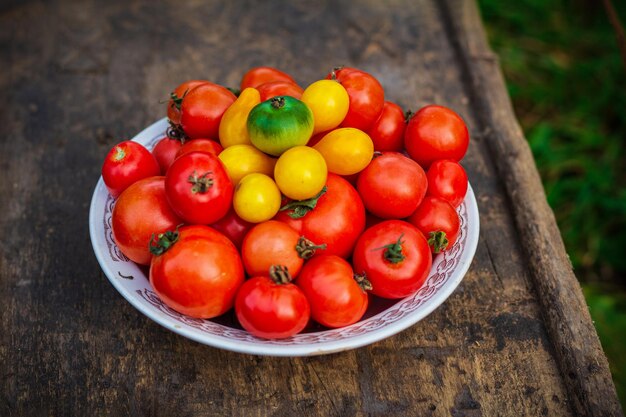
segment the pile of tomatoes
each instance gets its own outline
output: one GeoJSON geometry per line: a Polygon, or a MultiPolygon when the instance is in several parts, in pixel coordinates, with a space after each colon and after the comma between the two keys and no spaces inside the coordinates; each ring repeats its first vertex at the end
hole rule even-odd
{"type": "Polygon", "coordinates": [[[432,104],[411,115],[385,98],[383,88],[373,76],[355,68],[337,68],[303,90],[290,75],[273,68],[261,67],[250,69],[241,80],[240,93],[204,80],[186,81],[173,90],[166,109],[171,128],[152,150],[128,140],[112,147],[101,168],[105,185],[116,200],[112,216],[113,236],[118,247],[132,261],[149,267],[149,280],[154,290],[167,305],[181,313],[198,318],[213,318],[233,309],[242,328],[262,338],[285,338],[301,332],[311,319],[329,329],[350,325],[362,319],[372,296],[395,299],[411,295],[422,286],[428,275],[435,255],[452,247],[459,233],[460,220],[456,210],[465,197],[468,184],[466,173],[459,163],[467,151],[469,140],[467,126],[454,111],[432,104]]]}

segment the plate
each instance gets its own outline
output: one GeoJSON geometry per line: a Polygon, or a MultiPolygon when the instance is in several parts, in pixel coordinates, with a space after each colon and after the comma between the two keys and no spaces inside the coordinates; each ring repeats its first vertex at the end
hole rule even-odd
{"type": "MultiPolygon", "coordinates": [[[[398,300],[384,300],[374,297],[370,307],[362,320],[352,325],[337,329],[327,329],[320,326],[308,328],[302,333],[286,339],[276,340],[267,340],[254,337],[239,327],[232,312],[218,318],[209,320],[197,319],[185,316],[166,306],[153,291],[147,277],[147,268],[136,265],[122,254],[112,238],[111,218],[114,202],[100,178],[95,188],[91,202],[89,219],[90,235],[95,255],[104,273],[112,284],[126,300],[142,313],[167,329],[195,341],[218,348],[249,354],[276,356],[300,356],[326,354],[361,347],[389,337],[413,325],[428,315],[448,298],[459,284],[469,268],[477,246],[479,231],[479,214],[474,194],[470,184],[465,200],[458,209],[461,220],[461,231],[456,243],[452,248],[435,258],[429,275],[424,285],[414,295],[398,300]]],[[[132,139],[151,149],[160,138],[164,137],[168,124],[167,119],[162,119],[143,130],[132,139]]]]}

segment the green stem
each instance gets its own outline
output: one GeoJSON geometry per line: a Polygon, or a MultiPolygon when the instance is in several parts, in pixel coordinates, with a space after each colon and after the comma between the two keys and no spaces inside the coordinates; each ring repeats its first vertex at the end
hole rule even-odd
{"type": "Polygon", "coordinates": [[[304,217],[307,213],[314,209],[322,195],[326,193],[327,189],[327,186],[324,186],[320,192],[315,196],[309,199],[305,200],[294,200],[286,204],[278,210],[281,211],[292,210],[287,213],[291,218],[296,219],[304,217]]]}
{"type": "Polygon", "coordinates": [[[192,176],[191,174],[188,178],[188,182],[192,184],[191,192],[195,194],[198,193],[206,193],[213,184],[213,179],[208,176],[213,173],[212,171],[208,171],[200,176],[198,177],[194,169],[192,176]]]}
{"type": "Polygon", "coordinates": [[[306,260],[311,258],[315,254],[317,249],[325,250],[328,246],[324,243],[320,245],[316,245],[311,241],[307,239],[303,236],[301,236],[298,241],[296,248],[299,257],[306,260]]]}
{"type": "Polygon", "coordinates": [[[115,151],[114,158],[113,156],[114,161],[119,162],[119,161],[123,160],[126,155],[126,154],[123,148],[119,146],[117,146],[115,147],[115,151]]]}
{"type": "Polygon", "coordinates": [[[364,291],[370,291],[374,288],[373,287],[370,281],[366,279],[366,274],[365,273],[361,274],[354,274],[353,277],[357,283],[363,290],[364,291]]]}
{"type": "Polygon", "coordinates": [[[175,231],[167,231],[158,235],[152,234],[149,244],[149,249],[151,253],[157,256],[161,255],[165,252],[178,241],[180,224],[175,231]]]}
{"type": "Polygon", "coordinates": [[[446,250],[449,243],[446,233],[443,231],[435,231],[429,233],[428,243],[431,248],[432,246],[434,254],[437,254],[446,250]]]}
{"type": "Polygon", "coordinates": [[[288,271],[288,267],[281,265],[272,265],[269,270],[269,275],[272,280],[277,284],[286,284],[291,282],[292,278],[288,271]]]}
{"type": "Polygon", "coordinates": [[[391,263],[396,264],[402,261],[406,258],[402,251],[402,242],[403,244],[402,238],[404,234],[401,234],[397,241],[383,246],[373,250],[377,250],[384,249],[383,255],[386,260],[391,263]]]}

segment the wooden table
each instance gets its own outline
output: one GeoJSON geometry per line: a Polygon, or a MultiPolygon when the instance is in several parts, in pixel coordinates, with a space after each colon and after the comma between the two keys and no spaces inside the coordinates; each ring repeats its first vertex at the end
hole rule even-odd
{"type": "Polygon", "coordinates": [[[0,307],[1,416],[139,415],[164,416],[221,415],[262,416],[356,415],[379,416],[450,415],[455,416],[622,415],[606,361],[546,199],[529,149],[513,114],[496,57],[488,47],[474,1],[395,1],[384,2],[185,2],[74,1],[10,3],[0,6],[0,84],[3,97],[0,106],[0,307]],[[374,74],[385,87],[387,96],[406,108],[416,109],[428,103],[446,104],[460,113],[469,125],[472,141],[464,163],[477,196],[481,217],[481,238],[472,267],[454,294],[430,316],[404,332],[368,347],[325,356],[293,359],[249,356],[207,347],[171,333],[140,314],[117,293],[100,270],[88,237],[88,207],[104,155],[114,143],[129,137],[165,114],[163,101],[174,86],[185,79],[201,77],[235,87],[246,69],[258,65],[272,65],[291,73],[304,86],[341,64],[356,66],[374,74]]]}

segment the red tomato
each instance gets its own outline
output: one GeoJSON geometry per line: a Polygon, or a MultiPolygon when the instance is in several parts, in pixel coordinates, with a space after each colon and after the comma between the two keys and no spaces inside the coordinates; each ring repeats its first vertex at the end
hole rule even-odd
{"type": "Polygon", "coordinates": [[[222,233],[232,241],[238,249],[240,249],[244,238],[247,233],[254,225],[242,219],[235,213],[234,209],[231,208],[227,214],[219,220],[210,226],[222,233]]]}
{"type": "Polygon", "coordinates": [[[427,194],[441,198],[449,202],[456,209],[464,199],[468,188],[468,180],[466,172],[459,163],[451,160],[438,160],[433,162],[427,172],[428,185],[427,194]]]}
{"type": "MultiPolygon", "coordinates": [[[[299,233],[317,245],[326,244],[326,250],[317,253],[340,256],[344,258],[349,257],[359,235],[363,232],[365,224],[365,209],[358,193],[346,180],[335,174],[329,173],[326,184],[327,189],[325,193],[321,195],[314,208],[299,218],[293,218],[289,215],[297,215],[300,208],[293,208],[282,210],[276,215],[275,219],[286,223],[299,233]]],[[[287,205],[286,207],[293,207],[293,205],[287,205]]]]}
{"type": "Polygon", "coordinates": [[[398,152],[386,152],[374,158],[370,163],[360,174],[357,181],[357,188],[367,210],[376,216],[387,219],[394,218],[404,218],[414,212],[421,202],[426,192],[428,184],[425,172],[416,162],[398,152]]]}
{"type": "Polygon", "coordinates": [[[293,84],[297,84],[293,78],[287,74],[277,69],[270,67],[256,67],[249,70],[242,78],[240,86],[240,90],[242,91],[246,88],[251,87],[255,88],[265,83],[277,81],[282,81],[289,82],[293,84]]]}
{"type": "Polygon", "coordinates": [[[212,83],[206,83],[196,87],[189,91],[182,102],[180,111],[181,111],[180,123],[185,134],[191,139],[200,138],[205,138],[218,139],[219,124],[224,113],[229,106],[236,100],[236,96],[226,88],[212,83]]]}
{"type": "Polygon", "coordinates": [[[281,265],[287,268],[289,274],[293,277],[298,275],[303,264],[304,260],[299,254],[297,248],[300,236],[296,231],[286,224],[275,220],[270,220],[258,224],[253,227],[244,238],[241,251],[242,257],[246,271],[250,276],[263,275],[267,275],[272,265],[281,265]]]}
{"type": "Polygon", "coordinates": [[[303,292],[295,285],[289,282],[290,278],[288,274],[277,277],[275,273],[271,273],[272,278],[265,276],[256,276],[244,282],[237,294],[235,304],[235,313],[242,327],[255,336],[268,339],[278,339],[290,337],[298,333],[304,329],[310,318],[310,306],[303,292]]]}
{"type": "Polygon", "coordinates": [[[432,264],[432,258],[428,244],[422,233],[414,226],[404,221],[398,220],[387,220],[368,229],[361,235],[354,250],[353,263],[355,272],[365,274],[372,286],[372,293],[381,297],[393,299],[405,297],[414,293],[421,287],[427,278],[432,264]]]}
{"type": "Polygon", "coordinates": [[[354,273],[350,264],[342,258],[332,255],[322,255],[312,259],[305,264],[299,276],[295,282],[303,291],[311,306],[311,315],[314,320],[323,325],[332,328],[343,327],[359,321],[363,316],[368,306],[368,295],[364,288],[372,289],[369,283],[362,277],[355,277],[354,273]]]}
{"type": "Polygon", "coordinates": [[[379,117],[370,129],[366,132],[373,141],[375,151],[401,151],[404,147],[404,132],[406,127],[405,114],[401,107],[394,103],[385,100],[382,111],[379,117]]]}
{"type": "Polygon", "coordinates": [[[109,152],[106,157],[102,167],[102,178],[111,196],[117,197],[129,186],[139,180],[160,174],[160,168],[158,163],[154,156],[142,145],[136,142],[130,141],[124,141],[114,146],[109,152]]]}
{"type": "Polygon", "coordinates": [[[304,90],[296,84],[291,82],[285,81],[272,81],[274,82],[265,83],[260,85],[256,87],[260,94],[260,98],[261,102],[265,101],[271,98],[278,96],[289,96],[300,99],[304,90]]]}
{"type": "Polygon", "coordinates": [[[177,152],[182,146],[181,141],[176,139],[172,139],[168,137],[163,137],[155,146],[152,151],[152,153],[155,157],[159,165],[161,170],[161,174],[164,175],[169,167],[176,157],[177,152]]]}
{"type": "Polygon", "coordinates": [[[349,97],[349,110],[340,127],[353,127],[365,131],[369,130],[379,117],[383,109],[384,103],[384,91],[381,85],[374,77],[367,73],[353,68],[344,68],[334,71],[326,77],[329,79],[335,79],[343,85],[347,92],[349,97]]]}
{"type": "Polygon", "coordinates": [[[421,108],[409,121],[405,133],[404,141],[406,150],[411,157],[426,169],[437,159],[451,159],[459,162],[464,156],[469,146],[469,135],[468,130],[462,118],[453,111],[445,107],[436,105],[431,105],[421,108]]]}
{"type": "Polygon", "coordinates": [[[170,99],[167,104],[167,116],[171,123],[175,125],[180,124],[180,114],[181,104],[183,99],[190,90],[199,85],[203,84],[208,83],[208,81],[202,80],[189,80],[177,86],[175,90],[170,94],[170,99]]]}
{"type": "Polygon", "coordinates": [[[112,225],[113,237],[120,250],[130,259],[138,264],[148,265],[152,257],[148,246],[152,235],[164,232],[173,229],[182,222],[169,206],[165,195],[164,176],[145,178],[133,184],[122,193],[115,204],[112,215],[112,225]]]}
{"type": "Polygon", "coordinates": [[[187,223],[200,224],[209,224],[217,221],[225,215],[231,207],[233,194],[233,185],[222,163],[216,155],[202,152],[193,152],[177,158],[169,168],[165,181],[165,188],[167,200],[174,211],[187,223]]]}
{"type": "Polygon", "coordinates": [[[451,248],[457,240],[460,230],[460,219],[458,213],[447,201],[437,197],[431,196],[426,196],[421,204],[415,212],[409,217],[408,221],[420,230],[428,240],[432,253],[436,254],[451,248]]]}
{"type": "Polygon", "coordinates": [[[233,305],[236,293],[244,280],[243,266],[236,248],[224,235],[207,226],[195,225],[181,228],[178,232],[172,232],[159,235],[151,243],[154,255],[150,267],[149,278],[152,286],[160,298],[171,308],[183,314],[198,318],[210,318],[218,316],[229,310],[233,305]]]}
{"type": "Polygon", "coordinates": [[[210,139],[206,139],[198,138],[185,142],[176,154],[176,158],[188,153],[195,152],[202,152],[214,154],[216,157],[224,150],[220,143],[210,139]]]}

